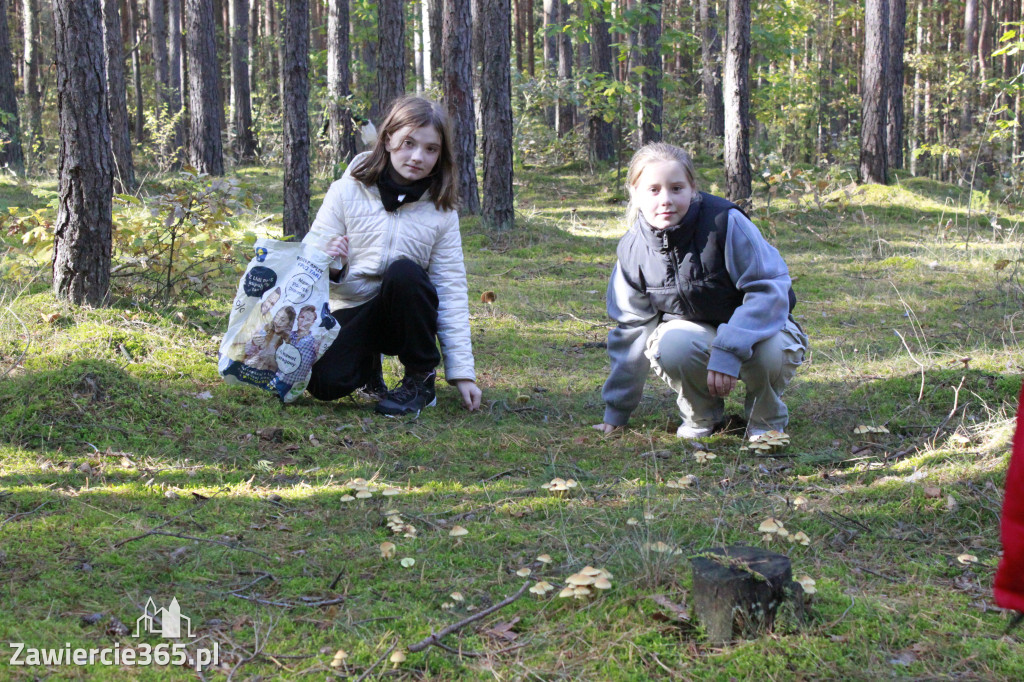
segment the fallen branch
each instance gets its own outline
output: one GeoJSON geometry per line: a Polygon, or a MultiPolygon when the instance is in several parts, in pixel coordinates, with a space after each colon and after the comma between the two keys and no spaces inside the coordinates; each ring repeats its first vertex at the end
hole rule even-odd
{"type": "Polygon", "coordinates": [[[318,601],[294,603],[290,602],[277,602],[247,595],[240,594],[236,592],[229,592],[230,595],[235,597],[261,604],[289,608],[307,607],[314,608],[344,603],[345,599],[344,597],[318,601]]]}
{"type": "Polygon", "coordinates": [[[357,682],[361,682],[368,677],[373,670],[394,650],[398,643],[395,643],[386,651],[367,669],[354,681],[357,682]]]}
{"type": "Polygon", "coordinates": [[[408,651],[412,653],[418,652],[436,644],[447,635],[460,629],[471,623],[481,619],[517,600],[524,594],[530,583],[527,580],[515,594],[487,608],[445,628],[437,633],[433,633],[428,637],[408,647],[408,651]]]}
{"type": "Polygon", "coordinates": [[[226,489],[221,489],[206,499],[201,501],[199,505],[172,517],[163,523],[141,535],[129,538],[121,541],[115,544],[113,548],[118,548],[130,542],[142,539],[151,535],[167,534],[158,532],[158,529],[163,528],[179,518],[187,514],[191,514],[203,508],[207,503],[226,489]]]}
{"type": "Polygon", "coordinates": [[[18,513],[11,516],[0,522],[0,527],[11,521],[28,516],[34,513],[44,506],[49,503],[49,501],[45,501],[33,509],[27,512],[18,513]]]}
{"type": "Polygon", "coordinates": [[[152,535],[156,535],[173,537],[200,542],[204,542],[223,546],[232,549],[252,553],[271,561],[273,559],[268,555],[259,551],[240,546],[234,543],[230,543],[206,538],[162,531],[152,530],[145,534],[136,538],[132,538],[118,545],[123,544],[128,541],[140,539],[152,535]]]}

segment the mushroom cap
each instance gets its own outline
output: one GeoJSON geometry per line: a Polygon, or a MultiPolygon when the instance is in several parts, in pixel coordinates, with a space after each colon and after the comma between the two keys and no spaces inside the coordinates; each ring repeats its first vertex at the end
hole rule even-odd
{"type": "Polygon", "coordinates": [[[516,575],[523,577],[527,577],[532,573],[531,569],[527,567],[523,567],[516,571],[516,575]]]}
{"type": "Polygon", "coordinates": [[[803,496],[797,496],[792,502],[793,507],[799,507],[806,506],[808,502],[807,498],[803,496]]]}
{"type": "Polygon", "coordinates": [[[455,525],[449,532],[449,536],[454,537],[458,537],[467,535],[469,531],[465,528],[459,525],[455,525]]]}
{"type": "Polygon", "coordinates": [[[597,589],[604,590],[610,589],[612,585],[610,581],[606,577],[601,576],[596,579],[593,586],[597,589]]]}
{"type": "Polygon", "coordinates": [[[383,490],[382,495],[387,496],[395,496],[400,494],[401,490],[397,488],[390,487],[383,490]]]}
{"type": "Polygon", "coordinates": [[[566,579],[566,583],[572,586],[581,586],[592,585],[595,581],[595,577],[590,575],[585,575],[581,573],[577,573],[570,576],[566,579]]]}
{"type": "Polygon", "coordinates": [[[348,502],[353,501],[357,498],[349,494],[345,494],[340,497],[340,501],[343,502],[348,502]]]}
{"type": "Polygon", "coordinates": [[[568,586],[559,591],[558,597],[563,598],[573,597],[575,593],[573,586],[568,586]]]}
{"type": "Polygon", "coordinates": [[[816,581],[807,575],[803,575],[798,578],[797,581],[802,587],[805,594],[816,594],[816,581]]]}
{"type": "Polygon", "coordinates": [[[368,490],[362,489],[357,491],[355,497],[358,499],[363,499],[372,498],[372,493],[368,490]]]}
{"type": "Polygon", "coordinates": [[[382,542],[379,547],[382,557],[386,559],[393,557],[397,549],[395,544],[391,542],[382,542]]]}
{"type": "Polygon", "coordinates": [[[539,581],[528,590],[532,593],[540,595],[544,595],[554,589],[554,586],[546,581],[539,581]]]}
{"type": "Polygon", "coordinates": [[[588,565],[579,571],[580,574],[590,576],[596,576],[601,575],[601,570],[588,565]]]}
{"type": "Polygon", "coordinates": [[[578,486],[578,484],[576,480],[570,478],[565,481],[565,486],[568,488],[574,488],[578,486]]]}
{"type": "Polygon", "coordinates": [[[639,520],[634,517],[629,517],[626,521],[626,525],[633,526],[639,525],[639,520]]]}
{"type": "Polygon", "coordinates": [[[539,555],[535,560],[544,564],[548,564],[552,562],[552,558],[547,553],[539,555]]]}
{"type": "Polygon", "coordinates": [[[772,534],[777,533],[782,526],[776,519],[769,517],[760,524],[758,528],[758,532],[772,534]]]}
{"type": "Polygon", "coordinates": [[[399,650],[395,650],[390,657],[390,662],[397,664],[406,661],[406,655],[403,651],[399,650]]]}
{"type": "Polygon", "coordinates": [[[575,597],[580,598],[591,594],[592,592],[589,587],[583,586],[578,586],[573,588],[573,593],[575,597]]]}
{"type": "Polygon", "coordinates": [[[453,601],[460,602],[464,601],[464,596],[458,591],[450,593],[450,597],[453,601]]]}
{"type": "Polygon", "coordinates": [[[407,568],[412,567],[415,563],[415,559],[411,557],[403,557],[400,562],[401,566],[407,568]]]}
{"type": "Polygon", "coordinates": [[[790,534],[788,530],[783,527],[781,527],[777,529],[776,533],[779,537],[786,538],[790,536],[790,534]]]}
{"type": "Polygon", "coordinates": [[[804,546],[808,546],[810,543],[810,538],[803,531],[799,531],[793,535],[794,541],[798,542],[804,546]]]}

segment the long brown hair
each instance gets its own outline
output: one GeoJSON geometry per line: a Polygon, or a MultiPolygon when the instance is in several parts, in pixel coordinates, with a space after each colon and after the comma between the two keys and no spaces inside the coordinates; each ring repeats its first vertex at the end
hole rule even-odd
{"type": "Polygon", "coordinates": [[[458,203],[458,184],[451,139],[451,130],[447,114],[439,104],[421,97],[406,95],[395,100],[384,120],[370,155],[351,171],[351,175],[368,187],[375,186],[382,173],[387,172],[390,156],[388,146],[394,134],[405,127],[419,128],[431,124],[441,138],[440,153],[431,175],[430,197],[436,207],[442,210],[454,209],[458,203]]]}
{"type": "Polygon", "coordinates": [[[645,145],[635,153],[630,162],[627,173],[626,182],[626,187],[630,200],[627,209],[627,226],[631,226],[635,223],[639,210],[633,199],[633,192],[641,174],[648,163],[656,161],[671,161],[678,162],[686,173],[688,182],[695,192],[699,191],[695,169],[690,155],[684,150],[679,147],[667,143],[658,142],[645,145]]]}

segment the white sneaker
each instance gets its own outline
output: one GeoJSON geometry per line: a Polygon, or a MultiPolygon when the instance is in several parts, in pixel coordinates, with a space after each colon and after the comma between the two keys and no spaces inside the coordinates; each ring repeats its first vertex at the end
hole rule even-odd
{"type": "Polygon", "coordinates": [[[695,439],[711,436],[715,430],[715,426],[690,426],[686,424],[681,424],[678,428],[676,434],[677,438],[688,439],[695,439]]]}

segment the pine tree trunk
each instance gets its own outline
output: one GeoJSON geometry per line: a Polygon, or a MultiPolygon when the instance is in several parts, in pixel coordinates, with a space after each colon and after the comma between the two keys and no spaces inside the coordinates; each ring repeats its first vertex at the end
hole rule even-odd
{"type": "Polygon", "coordinates": [[[453,136],[453,144],[459,176],[460,215],[475,215],[480,213],[480,207],[475,169],[476,137],[473,96],[471,37],[472,33],[470,0],[445,0],[443,22],[443,73],[445,104],[450,119],[453,136]]]}
{"type": "Polygon", "coordinates": [[[522,73],[524,69],[525,18],[525,0],[514,0],[514,40],[516,67],[517,73],[522,73]]]}
{"type": "MultiPolygon", "coordinates": [[[[12,62],[10,36],[8,31],[0,29],[0,111],[7,115],[6,121],[0,125],[0,166],[6,166],[20,176],[25,172],[23,149],[21,144],[17,100],[12,62]]],[[[0,28],[7,28],[7,0],[0,0],[0,28]]]]}
{"type": "Polygon", "coordinates": [[[724,130],[724,116],[721,71],[721,41],[717,26],[717,12],[711,0],[699,0],[699,7],[702,42],[702,90],[705,107],[704,125],[710,142],[710,138],[721,138],[724,130]]]}
{"type": "Polygon", "coordinates": [[[285,0],[284,25],[284,55],[282,71],[285,97],[283,103],[284,125],[284,208],[283,228],[285,235],[292,235],[297,241],[306,235],[309,225],[310,179],[310,136],[308,114],[309,84],[309,9],[308,0],[285,0]]]}
{"type": "Polygon", "coordinates": [[[327,61],[328,111],[330,126],[330,139],[335,165],[347,162],[355,154],[351,114],[345,102],[350,92],[349,0],[332,0],[329,9],[327,37],[328,63],[327,61]]]}
{"type": "Polygon", "coordinates": [[[142,84],[142,74],[140,50],[140,32],[137,15],[138,7],[135,0],[127,0],[125,4],[129,14],[128,20],[131,28],[131,35],[136,47],[132,51],[132,74],[135,100],[134,105],[134,125],[136,142],[141,142],[145,136],[144,111],[142,84]]]}
{"type": "MultiPolygon", "coordinates": [[[[566,0],[556,0],[556,9],[558,13],[557,24],[562,30],[559,34],[557,42],[557,70],[559,82],[559,89],[564,92],[570,92],[573,73],[573,49],[569,32],[564,30],[571,21],[570,8],[566,0]]],[[[558,137],[563,136],[571,131],[575,123],[575,108],[567,97],[559,97],[556,113],[555,127],[558,137]]]]}
{"type": "Polygon", "coordinates": [[[380,119],[386,114],[391,103],[405,93],[404,11],[402,0],[382,0],[378,5],[378,42],[377,95],[375,107],[376,118],[380,119]]]}
{"type": "Polygon", "coordinates": [[[22,5],[23,35],[23,77],[24,91],[28,113],[28,143],[30,152],[42,144],[42,130],[41,119],[42,109],[38,84],[39,62],[37,46],[35,37],[38,32],[38,0],[23,0],[22,5]]]}
{"type": "Polygon", "coordinates": [[[638,125],[640,132],[640,144],[645,144],[660,141],[662,137],[662,119],[663,95],[660,83],[662,76],[662,62],[660,53],[661,19],[661,4],[656,0],[642,0],[644,18],[638,34],[638,45],[640,52],[640,62],[644,68],[640,89],[643,102],[638,112],[638,125]]]}
{"type": "Polygon", "coordinates": [[[483,140],[483,221],[490,229],[502,231],[512,228],[514,220],[513,187],[513,135],[510,62],[511,58],[510,31],[510,17],[511,9],[509,0],[484,0],[482,4],[486,60],[482,77],[483,140]]]}
{"type": "MultiPolygon", "coordinates": [[[[559,0],[543,0],[543,58],[545,75],[552,79],[557,76],[558,58],[557,38],[554,32],[554,27],[558,25],[559,5],[559,0]]],[[[546,107],[545,114],[548,125],[553,128],[555,127],[555,107],[546,107]]]]}
{"type": "Polygon", "coordinates": [[[120,192],[130,192],[135,186],[134,170],[128,120],[121,25],[117,0],[103,0],[106,90],[110,133],[112,144],[112,158],[114,165],[114,175],[120,192]]]}
{"type": "Polygon", "coordinates": [[[915,151],[921,143],[922,127],[922,106],[923,92],[921,59],[924,33],[922,20],[923,10],[926,0],[918,0],[916,13],[915,44],[914,52],[915,58],[914,79],[912,109],[912,123],[910,145],[910,173],[915,177],[918,173],[918,159],[915,151]]]}
{"type": "Polygon", "coordinates": [[[148,31],[151,44],[151,55],[154,72],[154,84],[156,88],[158,106],[162,109],[169,105],[169,70],[168,37],[166,10],[166,0],[149,0],[148,31]]]}
{"type": "Polygon", "coordinates": [[[727,0],[727,23],[725,65],[723,76],[724,120],[724,149],[726,181],[728,198],[736,202],[747,199],[751,193],[751,174],[749,158],[749,108],[750,94],[749,71],[750,39],[750,0],[727,0]]]}
{"type": "Polygon", "coordinates": [[[232,29],[231,50],[232,71],[233,111],[235,134],[235,156],[241,162],[251,162],[256,156],[256,142],[253,130],[251,100],[251,93],[249,87],[249,15],[248,0],[231,0],[232,29]]]}
{"type": "Polygon", "coordinates": [[[860,166],[861,182],[884,184],[887,176],[886,128],[887,97],[886,76],[888,70],[889,0],[867,0],[865,15],[865,44],[862,83],[862,120],[860,166]]]}
{"type": "Polygon", "coordinates": [[[973,107],[973,100],[976,89],[973,85],[977,72],[976,62],[977,40],[978,0],[966,0],[964,8],[964,23],[963,46],[964,59],[967,63],[968,85],[961,94],[963,98],[963,104],[961,112],[960,129],[962,133],[968,133],[972,127],[973,107]]]}
{"type": "Polygon", "coordinates": [[[888,60],[888,72],[886,77],[887,97],[886,136],[887,168],[892,169],[902,169],[904,165],[903,161],[904,131],[904,51],[906,16],[906,0],[890,0],[888,44],[889,51],[888,60]]]}
{"type": "MultiPolygon", "coordinates": [[[[167,31],[167,64],[168,74],[167,78],[168,88],[167,96],[170,113],[175,116],[181,111],[184,105],[183,86],[183,67],[182,0],[165,0],[168,24],[167,31]]],[[[176,150],[184,145],[184,116],[175,124],[173,145],[176,150]]]]}
{"type": "MultiPolygon", "coordinates": [[[[609,81],[613,80],[610,25],[604,13],[603,6],[597,5],[592,9],[591,24],[591,34],[593,69],[597,73],[606,75],[609,81]]],[[[606,120],[602,111],[592,112],[588,120],[588,147],[590,159],[597,161],[610,161],[614,156],[615,152],[613,126],[606,120]]]]}
{"type": "Polygon", "coordinates": [[[535,76],[535,34],[534,5],[533,0],[525,0],[527,4],[526,15],[527,50],[528,72],[531,78],[535,76]]]}
{"type": "Polygon", "coordinates": [[[429,52],[430,75],[427,83],[432,87],[438,83],[442,66],[442,30],[443,0],[422,0],[427,5],[427,26],[429,30],[429,49],[424,51],[429,52]]]}
{"type": "Polygon", "coordinates": [[[102,14],[100,0],[54,0],[53,6],[56,49],[58,120],[60,139],[59,166],[59,205],[54,233],[53,283],[55,294],[76,304],[99,306],[105,303],[109,287],[112,241],[111,230],[112,166],[110,156],[110,136],[106,101],[102,14]]]}
{"type": "Polygon", "coordinates": [[[189,162],[197,171],[216,176],[223,175],[224,171],[221,134],[223,111],[220,97],[219,70],[216,52],[215,23],[212,0],[186,0],[185,15],[190,108],[188,150],[189,162]]]}

